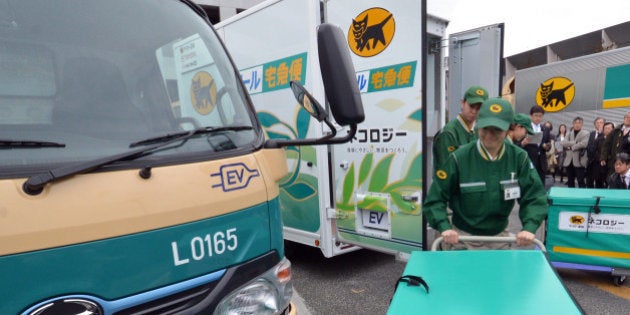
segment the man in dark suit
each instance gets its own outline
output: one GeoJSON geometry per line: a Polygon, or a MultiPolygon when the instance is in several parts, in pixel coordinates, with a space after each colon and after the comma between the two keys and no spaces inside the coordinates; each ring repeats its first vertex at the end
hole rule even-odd
{"type": "Polygon", "coordinates": [[[543,117],[545,112],[543,108],[537,105],[535,105],[530,108],[530,116],[532,123],[532,127],[535,133],[539,133],[542,135],[537,135],[534,137],[526,137],[520,144],[527,152],[529,157],[537,171],[544,186],[545,184],[545,176],[548,169],[546,153],[551,147],[551,139],[550,130],[542,124],[543,117]],[[540,139],[540,141],[536,141],[531,139],[540,139]]]}
{"type": "MultiPolygon", "coordinates": [[[[630,112],[627,112],[624,117],[624,123],[616,127],[610,135],[606,139],[603,146],[603,151],[600,160],[606,161],[608,162],[614,159],[618,153],[624,152],[630,154],[630,112]]],[[[610,165],[608,167],[608,174],[612,174],[614,171],[614,167],[610,165]]]]}
{"type": "Polygon", "coordinates": [[[594,121],[595,130],[591,131],[589,135],[589,139],[587,149],[587,154],[588,160],[586,168],[586,188],[605,188],[605,179],[600,176],[602,166],[601,166],[599,157],[600,153],[596,144],[602,140],[597,140],[604,137],[603,128],[605,121],[603,117],[597,117],[594,121]]]}

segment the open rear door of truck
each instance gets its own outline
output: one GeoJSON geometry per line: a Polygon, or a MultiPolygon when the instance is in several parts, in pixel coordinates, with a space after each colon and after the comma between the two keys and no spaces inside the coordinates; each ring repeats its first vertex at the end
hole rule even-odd
{"type": "Polygon", "coordinates": [[[502,61],[503,57],[503,44],[504,24],[500,23],[457,33],[449,35],[448,78],[448,104],[449,118],[453,119],[461,110],[461,101],[466,90],[473,85],[479,85],[487,89],[490,97],[499,97],[502,84],[501,80],[504,72],[502,61]]]}

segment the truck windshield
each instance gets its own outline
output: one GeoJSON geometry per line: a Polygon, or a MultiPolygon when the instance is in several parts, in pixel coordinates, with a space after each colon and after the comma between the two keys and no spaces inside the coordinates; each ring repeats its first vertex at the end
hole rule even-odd
{"type": "Polygon", "coordinates": [[[218,39],[207,23],[180,1],[126,0],[93,1],[79,0],[36,1],[32,0],[0,0],[0,142],[0,178],[27,176],[51,169],[124,153],[147,141],[153,143],[193,130],[217,130],[217,132],[196,132],[184,141],[170,145],[133,160],[124,160],[116,165],[120,168],[131,168],[149,164],[155,166],[211,159],[215,156],[250,150],[259,146],[263,138],[256,122],[255,114],[239,82],[239,77],[218,39]]]}

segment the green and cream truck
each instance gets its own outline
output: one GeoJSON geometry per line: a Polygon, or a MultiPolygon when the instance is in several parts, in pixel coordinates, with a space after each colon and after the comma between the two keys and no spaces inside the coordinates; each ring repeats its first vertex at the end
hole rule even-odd
{"type": "Polygon", "coordinates": [[[342,44],[344,34],[328,23],[311,30],[319,35],[318,51],[328,106],[338,125],[330,122],[327,111],[300,85],[294,82],[291,90],[308,112],[331,127],[348,126],[352,132],[336,135],[336,128],[325,136],[295,141],[267,140],[238,71],[203,10],[189,0],[162,0],[55,1],[9,0],[0,1],[0,274],[0,314],[48,315],[54,314],[296,314],[290,303],[292,292],[290,263],[284,256],[279,182],[287,173],[284,147],[337,143],[351,139],[364,116],[350,55],[342,44]]]}

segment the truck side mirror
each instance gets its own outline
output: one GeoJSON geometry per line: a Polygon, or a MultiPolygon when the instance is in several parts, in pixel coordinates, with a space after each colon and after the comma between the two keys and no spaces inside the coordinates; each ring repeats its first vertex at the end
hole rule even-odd
{"type": "Polygon", "coordinates": [[[317,33],[320,67],[325,93],[335,121],[342,126],[350,126],[348,133],[336,138],[337,132],[326,111],[317,101],[299,82],[291,81],[290,85],[293,93],[300,105],[316,119],[320,122],[324,122],[330,129],[330,133],[318,139],[301,139],[287,140],[269,139],[264,146],[268,148],[274,148],[292,145],[317,145],[343,143],[351,140],[357,132],[357,124],[364,120],[364,111],[355,71],[349,52],[346,46],[343,34],[340,28],[331,24],[326,23],[319,25],[317,33]]]}
{"type": "Polygon", "coordinates": [[[342,32],[340,28],[329,23],[324,23],[318,26],[317,32],[318,50],[321,74],[323,79],[325,92],[334,118],[337,123],[343,126],[357,124],[363,121],[365,117],[360,92],[356,78],[356,74],[348,48],[342,32]]]}
{"type": "Polygon", "coordinates": [[[291,81],[290,86],[296,99],[301,106],[314,118],[321,122],[327,118],[328,116],[325,110],[313,96],[297,81],[291,81]]]}

